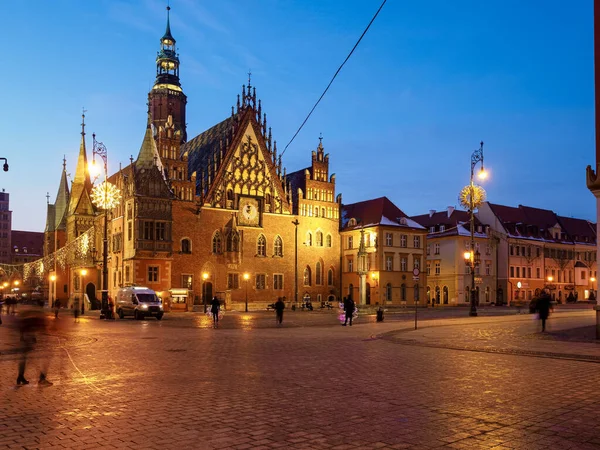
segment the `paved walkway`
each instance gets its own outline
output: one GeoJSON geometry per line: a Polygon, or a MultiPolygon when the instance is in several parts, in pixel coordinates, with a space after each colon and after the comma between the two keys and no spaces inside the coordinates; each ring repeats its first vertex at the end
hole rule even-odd
{"type": "Polygon", "coordinates": [[[552,334],[568,328],[588,326],[595,320],[593,311],[555,313],[549,322],[550,335],[539,336],[531,315],[448,319],[440,315],[421,322],[416,332],[410,316],[386,319],[385,323],[374,323],[372,317],[360,317],[354,327],[340,327],[335,315],[286,314],[283,327],[275,327],[273,314],[226,314],[217,330],[205,315],[168,316],[163,320],[101,322],[88,314],[76,324],[69,316],[56,321],[39,340],[39,349],[28,368],[27,377],[34,381],[42,357],[48,353],[52,357],[49,376],[55,385],[46,389],[31,385],[15,389],[18,337],[11,317],[0,328],[0,442],[0,448],[45,448],[215,449],[280,448],[333,449],[405,448],[588,449],[600,447],[600,393],[600,371],[595,363],[600,347],[592,342],[565,341],[552,334]],[[545,352],[544,358],[528,355],[527,351],[545,352]]]}

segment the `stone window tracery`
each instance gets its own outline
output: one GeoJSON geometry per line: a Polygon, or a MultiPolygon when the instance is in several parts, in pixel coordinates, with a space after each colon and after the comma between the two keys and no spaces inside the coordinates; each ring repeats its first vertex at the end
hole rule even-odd
{"type": "Polygon", "coordinates": [[[276,236],[274,243],[274,256],[282,257],[283,255],[283,244],[282,239],[280,236],[276,236]]]}
{"type": "Polygon", "coordinates": [[[212,250],[213,254],[221,254],[222,252],[222,240],[221,235],[219,231],[218,231],[213,235],[212,246],[212,250]]]}
{"type": "Polygon", "coordinates": [[[257,246],[257,255],[260,256],[266,256],[266,238],[262,234],[258,237],[257,246]]]}

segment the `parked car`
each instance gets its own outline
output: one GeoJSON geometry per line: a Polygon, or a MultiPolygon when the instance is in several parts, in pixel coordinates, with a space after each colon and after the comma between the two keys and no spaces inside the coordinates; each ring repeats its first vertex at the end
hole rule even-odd
{"type": "Polygon", "coordinates": [[[164,312],[162,302],[158,297],[154,291],[146,287],[139,287],[125,287],[118,290],[116,302],[116,311],[120,319],[131,314],[136,320],[140,320],[147,316],[154,316],[158,321],[163,318],[164,312]]]}

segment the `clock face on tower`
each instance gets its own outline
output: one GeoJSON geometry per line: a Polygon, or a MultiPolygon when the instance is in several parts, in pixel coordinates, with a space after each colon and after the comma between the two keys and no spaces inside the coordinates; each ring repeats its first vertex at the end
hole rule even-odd
{"type": "Polygon", "coordinates": [[[260,217],[259,210],[259,203],[257,199],[248,197],[241,197],[239,203],[239,214],[238,221],[240,225],[258,226],[260,217]]]}

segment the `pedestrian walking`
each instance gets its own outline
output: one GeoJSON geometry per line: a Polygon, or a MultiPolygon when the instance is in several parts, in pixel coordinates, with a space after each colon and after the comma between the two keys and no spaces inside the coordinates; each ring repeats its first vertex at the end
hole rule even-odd
{"type": "MultiPolygon", "coordinates": [[[[25,372],[28,356],[35,348],[38,341],[38,335],[42,333],[47,327],[47,323],[43,308],[43,301],[36,309],[23,311],[19,318],[20,342],[19,350],[21,354],[18,366],[18,372],[17,385],[26,385],[30,383],[25,377],[25,372]]],[[[40,372],[38,386],[50,386],[53,384],[46,378],[49,365],[49,359],[48,355],[41,355],[40,372]]]]}
{"type": "Polygon", "coordinates": [[[283,316],[283,312],[285,308],[285,303],[284,303],[282,298],[280,296],[275,304],[276,317],[276,321],[278,324],[282,324],[283,316]]]}
{"type": "Polygon", "coordinates": [[[538,313],[539,318],[542,324],[542,332],[545,332],[546,320],[548,319],[550,311],[552,308],[550,295],[544,290],[539,297],[536,302],[536,309],[538,313]]]}
{"type": "Polygon", "coordinates": [[[352,327],[352,320],[355,307],[355,304],[351,297],[346,297],[344,300],[345,320],[343,326],[346,326],[349,318],[350,323],[348,324],[352,327]]]}
{"type": "Polygon", "coordinates": [[[75,320],[78,321],[80,310],[80,300],[78,296],[76,296],[73,303],[73,312],[75,320]]]}
{"type": "Polygon", "coordinates": [[[54,308],[55,318],[58,319],[61,303],[60,299],[56,299],[54,303],[54,308]]]}
{"type": "Polygon", "coordinates": [[[214,325],[218,325],[220,305],[220,303],[217,297],[216,296],[212,299],[211,304],[211,311],[214,325]]]}
{"type": "Polygon", "coordinates": [[[114,319],[114,302],[111,296],[109,294],[108,297],[108,315],[107,319],[114,319]]]}

